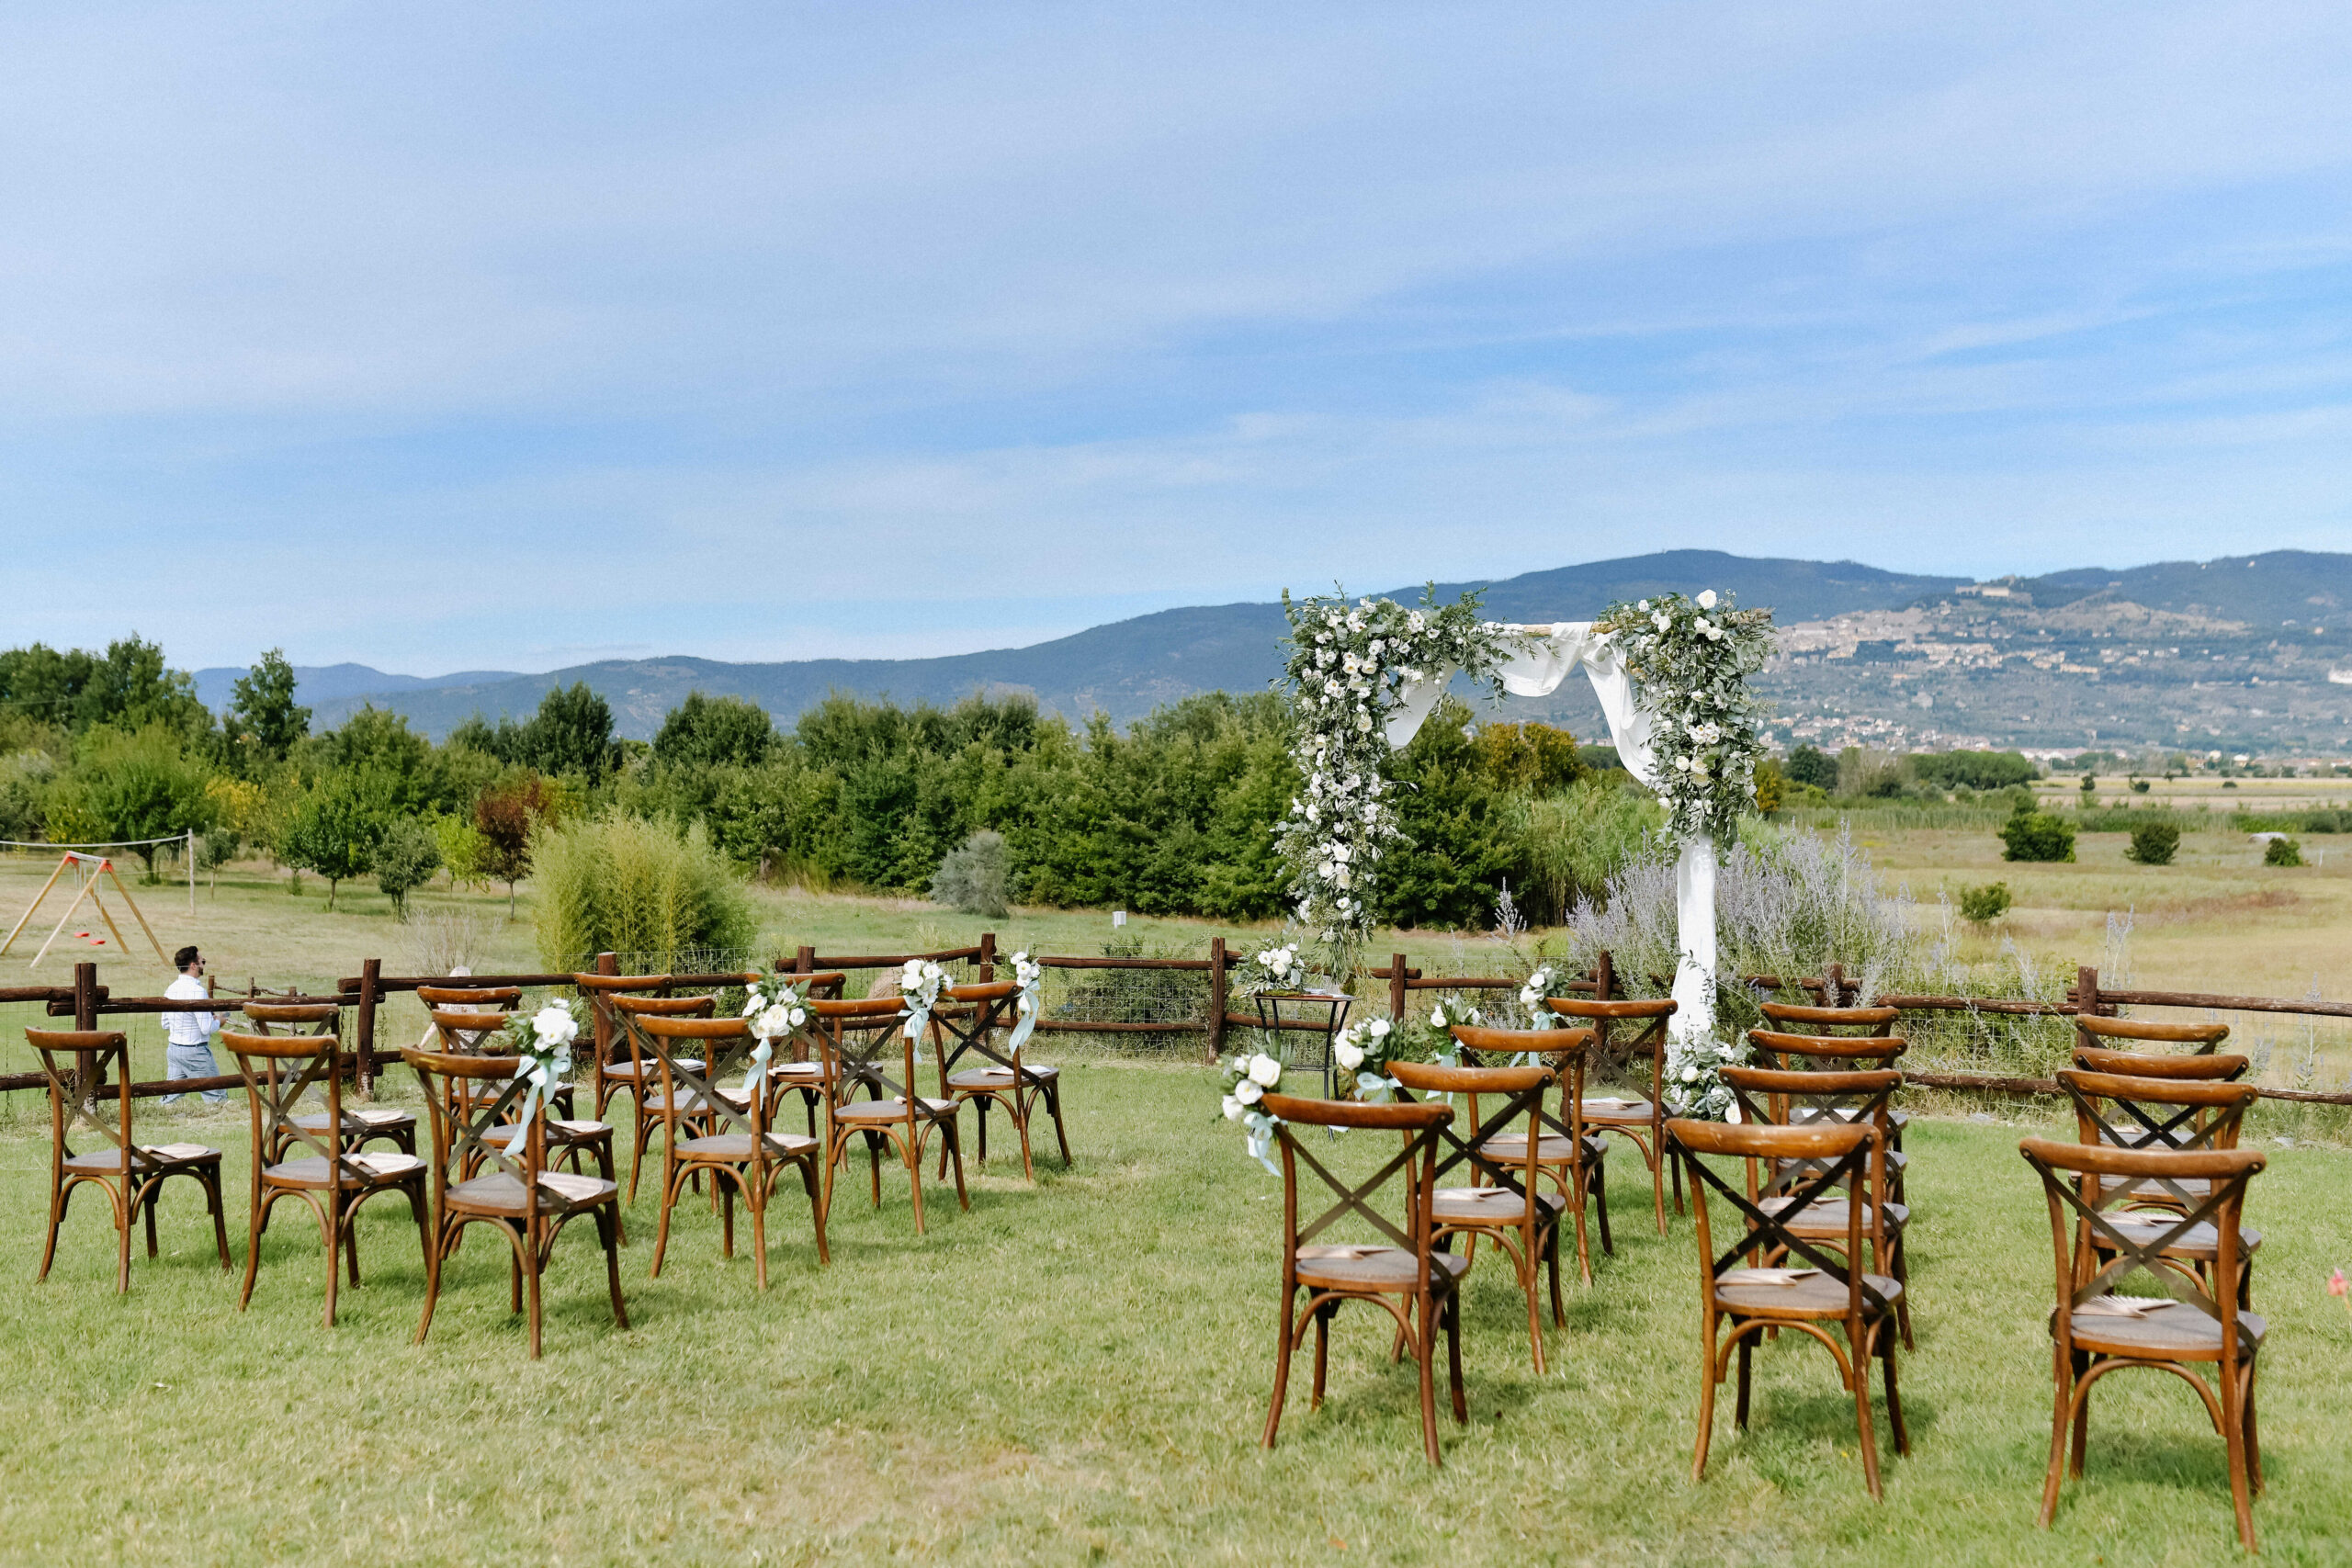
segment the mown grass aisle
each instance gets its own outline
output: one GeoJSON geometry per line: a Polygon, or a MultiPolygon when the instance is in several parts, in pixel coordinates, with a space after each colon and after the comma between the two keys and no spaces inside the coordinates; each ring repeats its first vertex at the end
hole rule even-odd
{"type": "MultiPolygon", "coordinates": [[[[1734,1441],[1726,1405],[1707,1483],[1689,1480],[1697,1360],[1695,1249],[1687,1220],[1657,1238],[1637,1162],[1611,1155],[1619,1252],[1571,1302],[1548,1378],[1530,1372],[1519,1295],[1490,1256],[1473,1269],[1464,1356],[1474,1419],[1445,1437],[1445,1469],[1421,1463],[1413,1381],[1369,1312],[1342,1314],[1326,1409],[1309,1414],[1303,1371],[1275,1454],[1256,1448],[1272,1376],[1278,1185],[1245,1158],[1198,1072],[1098,1065],[1069,1073],[1075,1172],[977,1178],[968,1216],[937,1186],[930,1236],[914,1236],[902,1178],[868,1209],[860,1171],[835,1205],[832,1267],[820,1272],[793,1188],[776,1204],[771,1293],[755,1295],[748,1258],[720,1261],[715,1217],[687,1205],[662,1281],[646,1280],[656,1208],[641,1191],[623,1262],[634,1330],[611,1330],[591,1232],[566,1235],[548,1286],[547,1359],[530,1364],[492,1238],[470,1241],[455,1265],[428,1344],[412,1347],[423,1273],[405,1209],[384,1201],[361,1226],[368,1280],[323,1331],[316,1233],[283,1210],[251,1312],[240,1316],[189,1190],[166,1199],[163,1259],[137,1262],[130,1297],[112,1294],[111,1230],[85,1194],[48,1283],[35,1286],[47,1150],[23,1135],[0,1143],[0,1334],[8,1369],[0,1400],[0,1559],[85,1563],[961,1561],[1300,1562],[2212,1562],[2235,1555],[2221,1446],[2179,1383],[2148,1375],[2101,1385],[2086,1483],[2070,1487],[2052,1535],[2032,1529],[2048,1427],[2047,1221],[2012,1127],[1924,1121],[1912,1129],[1916,1353],[1901,1364],[1917,1457],[1887,1460],[1887,1503],[1868,1502],[1853,1452],[1849,1404],[1820,1349],[1786,1338],[1760,1356],[1755,1431],[1734,1441]]],[[[2352,1328],[2320,1280],[2352,1252],[2352,1213],[2339,1203],[2352,1155],[2278,1149],[2249,1209],[2267,1238],[2253,1290],[2272,1327],[2260,1401],[2270,1488],[2255,1511],[2270,1562],[2337,1562],[2352,1531],[2343,1384],[2352,1328]]],[[[232,1237],[242,1248],[243,1115],[176,1117],[142,1108],[144,1135],[205,1138],[229,1152],[232,1237]]],[[[1338,1152],[1351,1166],[1388,1152],[1360,1134],[1338,1152]]]]}

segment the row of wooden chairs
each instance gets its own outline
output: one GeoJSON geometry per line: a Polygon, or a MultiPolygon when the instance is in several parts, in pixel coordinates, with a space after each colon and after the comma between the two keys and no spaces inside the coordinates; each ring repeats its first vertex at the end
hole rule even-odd
{"type": "MultiPolygon", "coordinates": [[[[243,1308],[254,1291],[263,1234],[283,1199],[300,1197],[320,1223],[327,1267],[325,1323],[334,1324],[340,1275],[360,1283],[355,1214],[378,1192],[404,1194],[419,1224],[428,1284],[417,1340],[428,1334],[446,1264],[471,1224],[492,1223],[513,1250],[512,1307],[528,1314],[532,1355],[540,1350],[539,1280],[556,1236],[572,1218],[592,1217],[605,1247],[616,1323],[627,1326],[615,1248],[625,1241],[611,1125],[571,1118],[571,1086],[554,1085],[546,1114],[521,1115],[520,1058],[489,1053],[485,1043],[511,1021],[522,993],[514,987],[423,987],[432,1026],[429,1041],[401,1053],[424,1085],[432,1130],[431,1160],[417,1156],[413,1112],[345,1104],[334,1004],[243,1004],[246,1029],[221,1034],[248,1084],[254,1156],[243,1308]]],[[[714,1018],[715,997],[667,997],[668,977],[579,976],[617,1049],[594,1048],[591,1084],[601,1111],[620,1087],[633,1095],[639,1165],[656,1128],[663,1134],[661,1217],[651,1271],[662,1271],[674,1206],[690,1184],[708,1180],[730,1257],[736,1201],[751,1211],[757,1286],[767,1288],[765,1212],[781,1175],[797,1168],[809,1194],[820,1264],[829,1259],[825,1231],[836,1168],[861,1137],[870,1149],[878,1205],[880,1150],[892,1147],[911,1174],[918,1231],[923,1224],[921,1165],[933,1137],[967,1207],[956,1113],[968,1100],[1009,1111],[1032,1177],[1027,1124],[1035,1109],[1049,1112],[1068,1165],[1057,1072],[991,1043],[1020,996],[1012,983],[951,988],[924,1034],[939,1051],[942,1097],[910,1094],[920,1044],[901,1000],[841,1001],[836,975],[810,977],[835,997],[816,1000],[818,1058],[746,1070],[754,1045],[748,1020],[714,1018]],[[825,1106],[825,1137],[777,1128],[775,1112],[796,1090],[825,1106]],[[956,1068],[976,1051],[986,1065],[956,1068]]],[[[142,1146],[132,1140],[128,1096],[111,1124],[95,1115],[110,1074],[128,1083],[128,1040],[119,1032],[32,1032],[51,1085],[53,1168],[45,1278],[68,1203],[82,1185],[107,1191],[121,1240],[118,1288],[128,1289],[130,1228],[143,1212],[153,1257],[154,1204],[166,1177],[187,1174],[205,1186],[224,1270],[231,1267],[219,1189],[220,1151],[191,1145],[142,1146]],[[71,1134],[85,1124],[106,1134],[105,1150],[75,1154],[71,1134]]]]}

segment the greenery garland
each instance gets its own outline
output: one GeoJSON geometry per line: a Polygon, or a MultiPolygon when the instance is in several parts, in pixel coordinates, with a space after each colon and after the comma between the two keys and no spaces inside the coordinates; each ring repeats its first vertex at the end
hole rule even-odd
{"type": "Polygon", "coordinates": [[[1595,628],[1610,634],[1633,680],[1639,706],[1657,716],[1651,740],[1657,793],[1668,813],[1668,835],[1678,841],[1703,834],[1726,846],[1735,841],[1738,818],[1751,806],[1755,766],[1764,751],[1758,724],[1768,709],[1748,689],[1747,678],[1761,670],[1772,646],[1770,611],[1737,609],[1731,597],[1710,590],[1690,600],[1674,592],[1611,606],[1595,628]]]}
{"type": "Polygon", "coordinates": [[[1416,681],[1451,668],[1499,686],[1497,670],[1521,639],[1479,617],[1476,592],[1440,608],[1430,584],[1417,609],[1385,599],[1348,602],[1343,593],[1294,601],[1284,592],[1288,651],[1282,681],[1291,691],[1296,724],[1293,755],[1302,784],[1278,837],[1300,919],[1331,953],[1330,973],[1349,974],[1353,953],[1372,933],[1378,862],[1403,836],[1387,796],[1385,727],[1416,681]]]}

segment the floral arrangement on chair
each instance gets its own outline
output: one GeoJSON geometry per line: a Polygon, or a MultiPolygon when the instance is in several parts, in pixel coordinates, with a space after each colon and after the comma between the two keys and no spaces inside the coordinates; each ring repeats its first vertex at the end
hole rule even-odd
{"type": "Polygon", "coordinates": [[[1407,1055],[1405,1034],[1385,1017],[1374,1017],[1345,1028],[1334,1038],[1333,1054],[1337,1066],[1351,1077],[1347,1097],[1367,1102],[1385,1102],[1400,1086],[1387,1072],[1388,1064],[1401,1055],[1407,1055]]]}
{"type": "Polygon", "coordinates": [[[1545,1029],[1563,1026],[1561,1019],[1544,1004],[1550,997],[1574,995],[1570,976],[1548,961],[1538,965],[1522,984],[1518,993],[1518,1002],[1529,1017],[1531,1029],[1545,1029]]]}
{"type": "Polygon", "coordinates": [[[932,960],[917,958],[909,961],[900,971],[899,986],[909,1010],[909,1016],[904,1026],[905,1036],[916,1043],[916,1061],[921,1062],[921,1039],[930,1021],[930,1015],[941,993],[952,983],[944,966],[932,960]]]}
{"type": "Polygon", "coordinates": [[[1020,987],[1015,1008],[1016,1021],[1007,1046],[1008,1051],[1018,1052],[1035,1032],[1041,1011],[1042,966],[1025,951],[1012,953],[1010,963],[1014,982],[1020,987]]]}
{"type": "Polygon", "coordinates": [[[807,983],[781,974],[769,974],[749,986],[741,1016],[749,1021],[755,1043],[741,1089],[745,1097],[752,1095],[778,1047],[802,1033],[810,1019],[807,983]]]}
{"type": "Polygon", "coordinates": [[[519,1012],[512,1016],[502,1030],[481,1043],[488,1055],[512,1054],[521,1058],[517,1077],[529,1085],[516,1120],[526,1126],[538,1114],[557,1087],[569,1080],[572,1070],[571,1045],[584,1023],[585,1003],[550,999],[527,1019],[519,1012]]]}
{"type": "Polygon", "coordinates": [[[1279,1176],[1280,1172],[1268,1156],[1278,1120],[1261,1107],[1264,1095],[1280,1088],[1284,1071],[1281,1061],[1264,1053],[1238,1054],[1221,1065],[1222,1111],[1227,1120],[1242,1123],[1247,1135],[1246,1151],[1271,1173],[1279,1176]]]}

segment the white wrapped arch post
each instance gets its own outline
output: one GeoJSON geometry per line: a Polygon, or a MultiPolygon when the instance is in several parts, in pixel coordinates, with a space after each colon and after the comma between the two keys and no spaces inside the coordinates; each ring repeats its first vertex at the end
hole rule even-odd
{"type": "MultiPolygon", "coordinates": [[[[1576,668],[1584,668],[1600,704],[1621,761],[1645,787],[1657,788],[1651,739],[1656,716],[1637,705],[1633,682],[1608,635],[1586,622],[1498,627],[1532,639],[1534,646],[1500,667],[1501,682],[1508,694],[1524,696],[1549,695],[1576,668]]],[[[1678,1039],[1712,1036],[1714,1021],[1714,974],[1717,958],[1715,911],[1716,858],[1713,838],[1699,833],[1681,843],[1677,866],[1678,965],[1671,993],[1678,1004],[1670,1032],[1678,1039]]],[[[1385,728],[1392,750],[1408,744],[1435,706],[1457,671],[1447,668],[1434,671],[1405,689],[1401,706],[1385,728]]]]}

